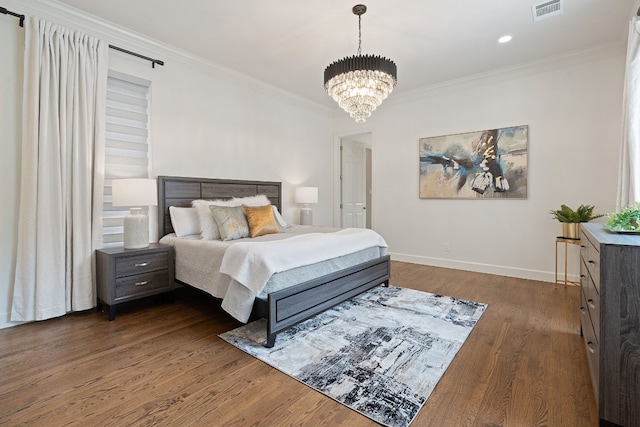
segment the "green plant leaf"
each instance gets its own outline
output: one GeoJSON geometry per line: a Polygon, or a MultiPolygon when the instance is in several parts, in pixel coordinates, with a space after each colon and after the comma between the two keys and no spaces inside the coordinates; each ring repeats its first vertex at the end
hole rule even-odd
{"type": "Polygon", "coordinates": [[[581,205],[575,210],[564,204],[562,204],[559,210],[550,210],[550,214],[555,217],[558,221],[568,223],[588,222],[594,219],[604,216],[603,214],[594,214],[595,205],[581,205]]]}
{"type": "Polygon", "coordinates": [[[614,230],[625,231],[640,231],[640,203],[629,206],[620,208],[618,212],[609,214],[609,221],[607,221],[606,226],[614,230]]]}

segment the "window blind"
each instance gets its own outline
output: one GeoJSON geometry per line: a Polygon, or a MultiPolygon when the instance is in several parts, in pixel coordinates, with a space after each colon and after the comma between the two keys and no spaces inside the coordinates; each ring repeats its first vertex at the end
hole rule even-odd
{"type": "MultiPolygon", "coordinates": [[[[105,161],[105,170],[103,212],[103,233],[104,247],[121,246],[123,242],[123,219],[129,212],[128,207],[112,207],[112,180],[124,178],[149,178],[148,110],[150,82],[136,77],[116,72],[110,70],[107,83],[105,161]]],[[[146,214],[148,209],[144,208],[146,214]]]]}

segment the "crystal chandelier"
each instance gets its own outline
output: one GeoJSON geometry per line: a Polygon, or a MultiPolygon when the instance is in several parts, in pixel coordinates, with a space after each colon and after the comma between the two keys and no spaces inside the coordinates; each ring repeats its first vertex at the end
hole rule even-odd
{"type": "Polygon", "coordinates": [[[329,65],[324,72],[324,86],[330,96],[358,123],[363,123],[392,91],[397,82],[397,68],[394,62],[381,56],[361,55],[361,17],[367,10],[365,5],[360,4],[352,7],[352,12],[358,16],[359,32],[359,42],[357,55],[343,58],[329,65]]]}

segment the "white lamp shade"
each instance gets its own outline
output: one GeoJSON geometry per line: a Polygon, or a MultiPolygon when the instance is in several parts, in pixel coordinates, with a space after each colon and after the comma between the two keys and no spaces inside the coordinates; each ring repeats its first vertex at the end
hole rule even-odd
{"type": "Polygon", "coordinates": [[[117,179],[112,181],[112,206],[153,206],[157,205],[157,191],[155,179],[117,179]]]}
{"type": "Polygon", "coordinates": [[[318,187],[299,187],[295,189],[295,202],[303,204],[313,204],[318,203],[318,187]]]}

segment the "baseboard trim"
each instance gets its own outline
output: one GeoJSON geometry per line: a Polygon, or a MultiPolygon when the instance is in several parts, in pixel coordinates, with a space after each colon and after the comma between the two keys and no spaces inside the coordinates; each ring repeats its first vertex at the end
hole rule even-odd
{"type": "Polygon", "coordinates": [[[10,312],[0,312],[0,329],[3,329],[27,323],[31,323],[29,322],[23,322],[11,321],[10,318],[10,312]]]}
{"type": "MultiPolygon", "coordinates": [[[[399,253],[389,252],[392,260],[417,264],[439,267],[461,270],[513,277],[555,283],[555,272],[550,272],[487,264],[438,258],[419,256],[399,253]]],[[[578,275],[568,274],[568,280],[573,281],[579,281],[578,275]]]]}

